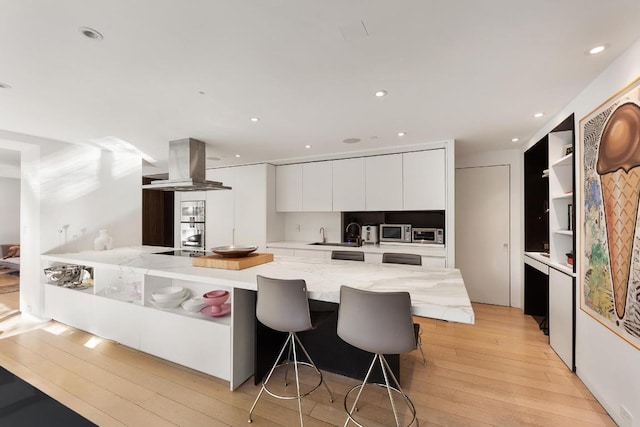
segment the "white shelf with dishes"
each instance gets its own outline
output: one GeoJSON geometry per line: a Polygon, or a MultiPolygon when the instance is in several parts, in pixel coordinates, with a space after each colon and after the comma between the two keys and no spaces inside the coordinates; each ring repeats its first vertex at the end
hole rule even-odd
{"type": "MultiPolygon", "coordinates": [[[[145,270],[114,265],[109,267],[103,264],[92,268],[92,287],[78,289],[61,286],[45,278],[43,282],[45,314],[60,322],[96,335],[228,381],[231,389],[235,389],[253,374],[253,339],[255,328],[255,293],[247,290],[166,277],[160,272],[152,274],[145,270]],[[228,299],[223,304],[227,311],[204,314],[197,310],[189,311],[182,306],[183,302],[214,290],[228,291],[228,299]],[[154,302],[154,295],[165,293],[169,287],[182,290],[175,300],[154,302]]],[[[43,256],[42,268],[67,264],[86,265],[80,262],[64,262],[54,256],[43,256]]]]}

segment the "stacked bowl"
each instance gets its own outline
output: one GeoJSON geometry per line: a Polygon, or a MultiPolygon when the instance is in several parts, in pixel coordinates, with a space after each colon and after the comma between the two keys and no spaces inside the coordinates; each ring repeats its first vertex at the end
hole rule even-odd
{"type": "Polygon", "coordinates": [[[202,308],[200,312],[205,316],[216,317],[220,317],[229,314],[231,309],[231,304],[226,303],[230,295],[228,290],[213,290],[204,294],[202,298],[207,305],[206,307],[202,308]]]}
{"type": "Polygon", "coordinates": [[[160,288],[153,292],[152,293],[149,302],[155,306],[163,309],[176,308],[190,296],[190,291],[184,287],[176,286],[170,286],[168,287],[160,288]]]}

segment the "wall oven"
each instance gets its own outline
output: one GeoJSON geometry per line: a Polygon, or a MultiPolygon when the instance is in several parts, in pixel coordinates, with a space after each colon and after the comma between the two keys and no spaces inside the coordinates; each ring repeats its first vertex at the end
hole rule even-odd
{"type": "Polygon", "coordinates": [[[408,243],[412,241],[412,226],[409,224],[380,224],[379,234],[379,238],[380,242],[403,242],[408,243]]]}
{"type": "Polygon", "coordinates": [[[185,201],[181,202],[180,222],[180,233],[181,247],[187,249],[201,250],[205,249],[205,200],[198,201],[185,201]]]}
{"type": "Polygon", "coordinates": [[[412,228],[412,242],[416,243],[429,244],[444,244],[444,234],[443,229],[437,228],[412,228]]]}

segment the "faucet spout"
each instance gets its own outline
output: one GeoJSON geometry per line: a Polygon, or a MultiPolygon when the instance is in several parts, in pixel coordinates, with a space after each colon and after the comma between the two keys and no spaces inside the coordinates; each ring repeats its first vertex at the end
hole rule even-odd
{"type": "Polygon", "coordinates": [[[325,231],[324,227],[321,227],[320,229],[320,233],[322,237],[322,243],[326,243],[325,231]]]}

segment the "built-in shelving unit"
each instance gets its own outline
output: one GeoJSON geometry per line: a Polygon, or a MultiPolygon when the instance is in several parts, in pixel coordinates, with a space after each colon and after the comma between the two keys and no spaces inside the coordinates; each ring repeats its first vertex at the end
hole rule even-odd
{"type": "Polygon", "coordinates": [[[550,262],[562,265],[567,265],[567,254],[573,252],[573,216],[572,209],[574,205],[573,160],[573,131],[552,132],[548,134],[549,172],[549,192],[550,196],[549,215],[550,243],[550,262]]]}

